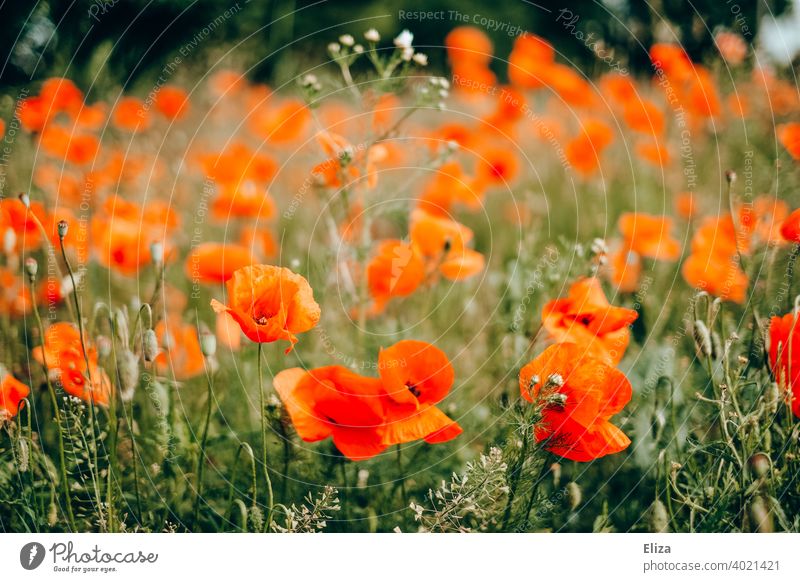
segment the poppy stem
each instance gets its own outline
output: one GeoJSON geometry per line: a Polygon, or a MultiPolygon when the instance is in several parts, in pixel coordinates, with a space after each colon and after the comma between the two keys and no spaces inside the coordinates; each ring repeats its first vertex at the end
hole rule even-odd
{"type": "Polygon", "coordinates": [[[262,459],[268,494],[267,519],[264,527],[265,531],[269,531],[272,522],[274,501],[271,481],[269,473],[267,449],[267,433],[266,426],[265,397],[263,385],[262,366],[262,348],[263,344],[259,341],[257,350],[258,360],[257,371],[258,375],[260,402],[261,430],[262,450],[262,459]]]}
{"type": "Polygon", "coordinates": [[[59,461],[61,476],[61,483],[65,500],[67,516],[71,529],[74,533],[78,531],[75,523],[69,487],[64,444],[64,438],[62,421],[56,392],[50,379],[49,368],[47,361],[45,346],[45,332],[36,301],[36,292],[35,281],[32,276],[29,280],[30,284],[32,301],[33,303],[32,307],[40,334],[40,339],[42,347],[42,366],[51,400],[54,417],[56,421],[58,434],[59,454],[59,461]]]}
{"type": "Polygon", "coordinates": [[[398,471],[399,475],[400,487],[401,494],[404,505],[407,500],[407,495],[405,483],[405,476],[402,463],[402,446],[399,442],[396,446],[396,455],[398,471]]]}
{"type": "Polygon", "coordinates": [[[200,502],[202,498],[203,486],[203,476],[206,459],[206,448],[210,422],[212,409],[213,393],[213,372],[208,375],[207,388],[208,388],[207,397],[207,402],[205,422],[201,439],[201,443],[196,472],[197,477],[196,494],[193,516],[193,527],[199,532],[198,526],[200,502]]]}

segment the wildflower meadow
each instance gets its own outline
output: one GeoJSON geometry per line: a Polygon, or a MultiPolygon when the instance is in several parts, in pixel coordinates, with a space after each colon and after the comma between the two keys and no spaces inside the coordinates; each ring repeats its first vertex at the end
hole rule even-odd
{"type": "MultiPolygon", "coordinates": [[[[0,523],[0,531],[20,533],[77,532],[371,532],[796,532],[800,531],[800,102],[796,61],[774,59],[738,12],[729,10],[712,26],[671,21],[656,10],[646,35],[628,13],[627,44],[610,42],[577,8],[552,5],[537,26],[522,26],[534,6],[514,6],[520,17],[413,6],[387,16],[378,6],[340,8],[340,22],[320,22],[313,36],[291,32],[291,22],[278,14],[245,51],[221,32],[258,8],[244,2],[206,14],[179,47],[149,55],[144,48],[119,65],[114,42],[73,67],[70,53],[52,55],[28,27],[10,58],[30,78],[0,84],[0,523]],[[140,60],[156,72],[129,82],[140,60]],[[568,41],[580,58],[561,51],[568,41]],[[274,61],[285,46],[292,58],[274,61]]],[[[101,29],[125,3],[83,5],[85,25],[101,29]]],[[[37,32],[55,43],[75,32],[48,20],[37,32]]],[[[297,22],[313,17],[314,6],[299,5],[289,12],[297,22]]]]}

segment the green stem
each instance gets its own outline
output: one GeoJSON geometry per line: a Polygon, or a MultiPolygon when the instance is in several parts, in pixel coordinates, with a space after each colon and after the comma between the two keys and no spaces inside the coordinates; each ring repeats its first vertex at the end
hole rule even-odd
{"type": "Polygon", "coordinates": [[[262,366],[263,344],[259,341],[257,354],[258,358],[257,372],[258,376],[260,403],[261,430],[262,450],[262,459],[264,472],[268,495],[267,518],[265,525],[265,531],[269,531],[273,515],[273,506],[274,502],[272,485],[269,473],[267,449],[267,437],[265,403],[265,395],[263,385],[262,366]]]}
{"type": "Polygon", "coordinates": [[[196,528],[198,523],[200,502],[202,497],[203,483],[203,474],[206,461],[206,449],[210,422],[212,409],[213,391],[213,373],[210,373],[208,379],[208,385],[207,404],[205,422],[201,440],[200,453],[197,466],[197,479],[196,496],[194,508],[193,526],[196,528]]]}

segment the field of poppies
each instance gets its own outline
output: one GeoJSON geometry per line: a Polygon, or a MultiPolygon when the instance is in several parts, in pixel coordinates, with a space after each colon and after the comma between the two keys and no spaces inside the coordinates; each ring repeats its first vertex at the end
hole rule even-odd
{"type": "Polygon", "coordinates": [[[800,247],[800,96],[792,71],[766,65],[738,33],[722,30],[713,37],[718,54],[708,62],[693,62],[680,45],[662,41],[644,48],[652,64],[648,75],[634,74],[609,56],[600,75],[586,76],[563,59],[546,38],[521,31],[510,54],[495,55],[491,39],[480,27],[456,26],[443,32],[443,48],[416,49],[412,31],[399,29],[390,38],[371,28],[331,38],[327,51],[285,85],[267,86],[222,65],[157,83],[149,92],[123,91],[100,99],[65,77],[26,87],[0,124],[3,141],[0,246],[0,530],[12,532],[629,532],[800,532],[800,326],[796,265],[800,247]],[[434,51],[446,53],[447,70],[427,71],[434,51]]]}

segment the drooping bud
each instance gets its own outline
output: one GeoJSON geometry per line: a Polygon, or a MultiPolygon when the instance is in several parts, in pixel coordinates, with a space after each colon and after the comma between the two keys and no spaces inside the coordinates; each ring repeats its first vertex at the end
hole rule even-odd
{"type": "Polygon", "coordinates": [[[19,195],[19,199],[25,206],[25,207],[29,209],[31,204],[29,195],[26,193],[20,193],[19,195]]]}
{"type": "Polygon", "coordinates": [[[749,511],[749,515],[752,531],[760,533],[772,533],[774,530],[772,515],[768,504],[763,497],[759,495],[754,498],[750,504],[749,511]]]}
{"type": "Polygon", "coordinates": [[[150,247],[151,258],[154,265],[159,266],[163,264],[164,258],[164,245],[160,242],[152,242],[150,247]]]}

